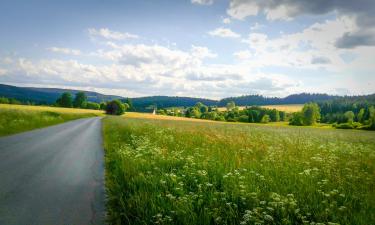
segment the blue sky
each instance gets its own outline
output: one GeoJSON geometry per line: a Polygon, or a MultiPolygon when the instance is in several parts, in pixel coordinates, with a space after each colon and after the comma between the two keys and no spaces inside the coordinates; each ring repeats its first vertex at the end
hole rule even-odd
{"type": "Polygon", "coordinates": [[[126,96],[170,95],[215,98],[252,94],[261,94],[269,96],[285,96],[293,93],[308,92],[338,94],[366,94],[375,92],[375,67],[372,61],[375,57],[375,22],[372,16],[375,10],[375,3],[370,0],[351,1],[265,0],[183,0],[173,1],[139,0],[135,1],[117,0],[98,1],[94,0],[59,1],[35,0],[1,0],[0,5],[0,83],[22,86],[56,87],[82,89],[126,96]]]}

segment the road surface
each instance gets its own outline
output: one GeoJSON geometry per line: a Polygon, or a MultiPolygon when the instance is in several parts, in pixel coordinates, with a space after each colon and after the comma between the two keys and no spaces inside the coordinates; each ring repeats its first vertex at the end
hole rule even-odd
{"type": "Polygon", "coordinates": [[[101,118],[97,118],[81,119],[46,128],[0,138],[0,224],[34,225],[60,224],[69,225],[104,224],[104,169],[101,127],[101,118]]]}

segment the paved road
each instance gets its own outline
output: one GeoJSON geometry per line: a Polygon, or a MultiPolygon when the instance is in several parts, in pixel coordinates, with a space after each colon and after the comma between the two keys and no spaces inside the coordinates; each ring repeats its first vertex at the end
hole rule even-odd
{"type": "Polygon", "coordinates": [[[101,129],[101,118],[88,118],[74,121],[55,126],[0,138],[0,225],[10,225],[14,224],[21,225],[33,225],[62,224],[67,225],[104,224],[104,168],[101,129]]]}

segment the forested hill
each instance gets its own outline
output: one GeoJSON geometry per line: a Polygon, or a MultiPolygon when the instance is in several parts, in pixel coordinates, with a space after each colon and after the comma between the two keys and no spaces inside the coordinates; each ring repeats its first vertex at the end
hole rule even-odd
{"type": "Polygon", "coordinates": [[[200,98],[184,97],[168,96],[149,96],[151,97],[146,97],[132,98],[133,107],[137,110],[141,110],[151,106],[155,106],[158,108],[179,107],[189,107],[193,106],[198,102],[200,102],[206,105],[212,106],[214,105],[218,105],[218,101],[208,99],[200,98]]]}
{"type": "MultiPolygon", "coordinates": [[[[62,93],[67,92],[74,94],[81,90],[74,90],[51,88],[45,88],[23,87],[19,87],[8,85],[0,84],[0,97],[12,98],[17,100],[23,102],[23,103],[30,102],[37,104],[51,104],[55,103],[62,93]]],[[[105,101],[122,98],[119,96],[105,95],[95,92],[88,91],[84,91],[87,97],[88,97],[88,101],[96,102],[99,103],[105,101]]]]}
{"type": "Polygon", "coordinates": [[[256,105],[269,105],[292,104],[303,104],[309,102],[318,102],[340,98],[339,96],[336,96],[324,94],[316,94],[303,93],[299,94],[294,94],[283,98],[273,97],[266,97],[259,95],[248,95],[237,97],[233,97],[225,98],[219,101],[218,105],[223,107],[229,102],[233,101],[237,105],[241,106],[256,105]]]}
{"type": "MultiPolygon", "coordinates": [[[[133,106],[135,110],[143,111],[147,108],[155,106],[159,108],[178,107],[190,107],[200,102],[208,106],[219,106],[224,107],[228,102],[233,101],[239,106],[264,105],[289,104],[303,104],[309,102],[342,101],[360,101],[375,102],[375,95],[353,96],[336,96],[324,94],[316,94],[303,93],[299,94],[294,94],[283,98],[273,97],[266,97],[259,95],[249,95],[237,97],[224,98],[218,101],[202,98],[163,96],[153,96],[147,97],[131,98],[133,106]]],[[[0,84],[0,97],[13,98],[25,103],[28,102],[32,102],[38,104],[53,104],[63,92],[69,92],[74,94],[80,91],[78,90],[74,90],[50,88],[17,87],[15,86],[0,84]]],[[[118,96],[101,94],[96,92],[84,91],[90,101],[99,103],[115,99],[122,99],[125,101],[126,98],[118,96]]]]}

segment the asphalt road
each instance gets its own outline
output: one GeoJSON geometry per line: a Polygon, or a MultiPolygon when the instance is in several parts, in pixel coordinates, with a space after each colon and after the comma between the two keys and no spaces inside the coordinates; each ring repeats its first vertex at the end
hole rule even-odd
{"type": "Polygon", "coordinates": [[[101,118],[81,119],[46,128],[0,138],[0,225],[37,225],[58,224],[71,225],[104,224],[104,201],[105,197],[104,188],[104,167],[101,128],[101,118]]]}

